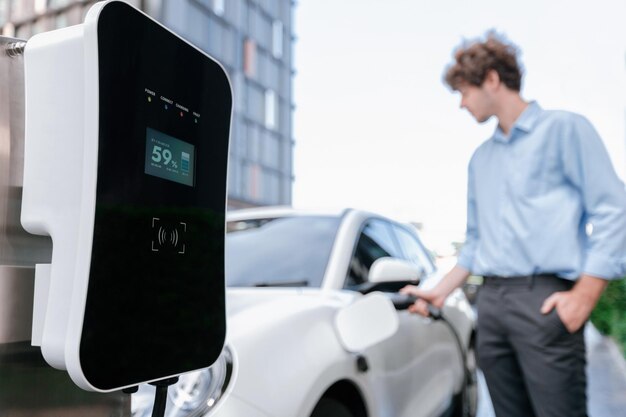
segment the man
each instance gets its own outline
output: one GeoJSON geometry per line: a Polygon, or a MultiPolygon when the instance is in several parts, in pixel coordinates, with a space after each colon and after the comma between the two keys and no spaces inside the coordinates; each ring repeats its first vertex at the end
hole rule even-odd
{"type": "Polygon", "coordinates": [[[476,150],[469,165],[467,236],[457,264],[434,289],[425,292],[409,285],[401,291],[420,297],[409,310],[427,316],[426,301],[440,308],[449,294],[464,283],[471,273],[486,277],[478,299],[477,350],[479,364],[484,373],[497,417],[569,417],[586,416],[586,393],[584,325],[610,279],[622,277],[626,271],[626,191],[616,175],[600,138],[590,123],[583,117],[569,112],[544,110],[535,102],[527,102],[520,95],[521,73],[515,48],[490,32],[485,39],[459,48],[445,75],[446,84],[461,94],[461,104],[480,124],[495,116],[499,122],[495,134],[476,150]]]}

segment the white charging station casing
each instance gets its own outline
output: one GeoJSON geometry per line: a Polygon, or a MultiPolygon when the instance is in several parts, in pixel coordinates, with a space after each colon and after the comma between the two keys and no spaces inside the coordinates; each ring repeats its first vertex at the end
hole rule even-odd
{"type": "MultiPolygon", "coordinates": [[[[33,36],[25,47],[26,133],[21,223],[29,233],[51,236],[53,244],[52,265],[37,265],[32,345],[41,346],[43,357],[51,366],[62,370],[66,369],[74,382],[85,390],[105,392],[136,385],[136,383],[103,389],[92,384],[84,373],[79,354],[90,272],[98,174],[99,97],[98,24],[100,13],[108,5],[119,1],[115,0],[97,3],[89,10],[83,24],[33,36]]],[[[159,379],[177,375],[159,375],[159,379]]]]}
{"type": "MultiPolygon", "coordinates": [[[[87,287],[88,272],[94,221],[98,142],[98,77],[96,33],[97,16],[103,4],[97,4],[88,13],[84,24],[35,35],[27,43],[25,50],[26,129],[23,193],[21,219],[22,224],[29,233],[51,236],[53,242],[52,263],[46,266],[38,265],[36,269],[34,306],[45,313],[34,315],[32,345],[40,345],[45,360],[52,366],[60,370],[80,369],[80,364],[72,363],[78,356],[71,352],[78,349],[76,335],[82,324],[82,314],[76,313],[83,310],[87,287]]],[[[81,388],[94,390],[79,375],[69,372],[73,379],[81,388]]]]}

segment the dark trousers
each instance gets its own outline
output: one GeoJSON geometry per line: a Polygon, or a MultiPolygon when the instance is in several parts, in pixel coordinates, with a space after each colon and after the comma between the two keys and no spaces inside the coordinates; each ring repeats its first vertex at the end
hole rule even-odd
{"type": "Polygon", "coordinates": [[[568,332],[555,310],[544,316],[540,310],[543,303],[553,292],[570,290],[574,283],[552,276],[508,278],[487,277],[478,297],[478,315],[477,350],[479,365],[484,373],[496,415],[500,417],[587,417],[586,380],[585,368],[586,364],[585,345],[582,329],[572,334],[568,332]]]}

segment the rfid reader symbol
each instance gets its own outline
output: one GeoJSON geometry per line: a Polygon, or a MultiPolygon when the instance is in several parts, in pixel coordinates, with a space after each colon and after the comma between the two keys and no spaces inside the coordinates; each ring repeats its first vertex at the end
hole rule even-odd
{"type": "Polygon", "coordinates": [[[160,218],[152,217],[152,228],[155,233],[156,231],[156,239],[152,239],[152,252],[158,252],[164,250],[170,251],[173,249],[179,254],[184,254],[186,249],[185,243],[181,243],[181,236],[179,235],[186,233],[186,223],[182,222],[179,222],[172,226],[164,225],[160,218]]]}
{"type": "Polygon", "coordinates": [[[176,247],[178,243],[179,234],[177,229],[172,230],[171,234],[169,236],[169,240],[167,231],[163,227],[159,227],[158,234],[158,239],[159,245],[163,246],[166,242],[172,243],[171,244],[175,247],[176,247]]]}

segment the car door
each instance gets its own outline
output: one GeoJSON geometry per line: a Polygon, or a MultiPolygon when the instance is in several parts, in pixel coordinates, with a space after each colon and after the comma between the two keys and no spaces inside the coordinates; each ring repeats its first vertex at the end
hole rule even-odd
{"type": "MultiPolygon", "coordinates": [[[[375,403],[377,408],[375,415],[401,417],[435,416],[443,411],[447,405],[454,386],[454,379],[445,365],[455,353],[452,341],[443,335],[441,326],[433,325],[431,320],[409,314],[406,310],[398,312],[400,325],[396,335],[363,352],[370,365],[368,375],[376,399],[375,403]]],[[[348,270],[345,287],[353,289],[367,282],[369,269],[375,260],[381,257],[407,258],[398,239],[394,234],[391,223],[382,219],[369,219],[363,225],[357,239],[348,270]]]]}
{"type": "MultiPolygon", "coordinates": [[[[461,365],[459,353],[451,332],[443,323],[417,317],[405,311],[400,313],[401,322],[407,332],[412,338],[421,340],[411,340],[417,345],[416,349],[422,351],[422,359],[427,365],[418,370],[418,375],[423,375],[423,383],[419,387],[419,392],[412,401],[412,408],[423,410],[424,414],[420,411],[417,415],[439,415],[447,405],[461,376],[461,365]]],[[[402,254],[402,258],[416,265],[423,273],[422,284],[427,284],[428,280],[436,280],[438,276],[433,260],[413,229],[407,226],[391,223],[392,233],[399,245],[402,254]]]]}

